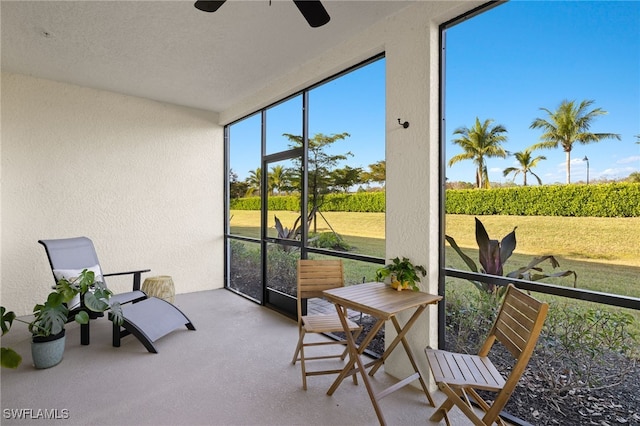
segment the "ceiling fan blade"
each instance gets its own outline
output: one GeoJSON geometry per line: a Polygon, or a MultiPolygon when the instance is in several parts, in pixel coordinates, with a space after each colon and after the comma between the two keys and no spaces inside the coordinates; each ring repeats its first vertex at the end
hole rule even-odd
{"type": "Polygon", "coordinates": [[[199,0],[195,2],[194,6],[198,9],[205,12],[214,12],[218,10],[225,2],[227,0],[211,1],[205,1],[199,0]]]}
{"type": "Polygon", "coordinates": [[[310,26],[315,28],[324,25],[330,21],[330,17],[322,4],[320,0],[293,0],[295,4],[310,26]]]}

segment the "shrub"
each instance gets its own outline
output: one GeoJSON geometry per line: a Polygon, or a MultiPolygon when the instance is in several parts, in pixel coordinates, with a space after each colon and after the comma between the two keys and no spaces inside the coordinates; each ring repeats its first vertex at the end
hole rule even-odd
{"type": "Polygon", "coordinates": [[[251,244],[248,248],[246,243],[235,240],[230,240],[230,255],[231,259],[229,263],[229,287],[240,290],[249,296],[258,300],[262,300],[261,267],[261,259],[260,246],[257,244],[251,244]]]}
{"type": "MultiPolygon", "coordinates": [[[[589,185],[554,185],[498,188],[486,190],[470,189],[447,189],[445,204],[446,214],[489,215],[556,216],[581,217],[640,217],[640,183],[626,182],[617,182],[589,185]]],[[[386,202],[385,191],[378,192],[360,192],[351,194],[326,194],[320,207],[320,211],[369,212],[385,212],[386,202]]],[[[298,195],[269,197],[269,210],[300,211],[300,199],[298,195]]],[[[261,197],[247,197],[230,200],[230,208],[236,210],[261,210],[261,197]]]]}
{"type": "Polygon", "coordinates": [[[540,372],[540,376],[545,382],[544,388],[550,393],[562,395],[570,391],[586,390],[605,386],[609,387],[622,383],[628,370],[610,364],[617,356],[638,357],[638,339],[630,330],[635,318],[627,313],[596,309],[588,309],[571,306],[553,306],[545,323],[543,334],[544,338],[537,351],[536,361],[540,372]],[[604,370],[609,370],[610,374],[602,375],[604,370]]]}
{"type": "Polygon", "coordinates": [[[446,190],[446,213],[451,214],[486,215],[562,216],[593,217],[640,217],[640,183],[608,183],[589,185],[558,185],[499,188],[488,190],[446,190]]]}
{"type": "Polygon", "coordinates": [[[316,234],[311,233],[309,236],[309,245],[313,247],[319,248],[323,248],[341,251],[349,251],[351,247],[339,234],[332,232],[324,232],[316,234]]]}
{"type": "Polygon", "coordinates": [[[280,246],[272,246],[268,248],[267,259],[267,275],[269,282],[269,287],[290,295],[296,298],[297,282],[297,261],[300,257],[300,253],[296,251],[283,250],[280,246]]]}
{"type": "Polygon", "coordinates": [[[474,354],[478,352],[497,313],[500,300],[487,292],[474,292],[474,293],[450,291],[446,297],[446,314],[445,327],[447,339],[445,348],[450,351],[474,354]]]}
{"type": "MultiPolygon", "coordinates": [[[[320,210],[325,212],[334,211],[359,212],[385,212],[385,192],[361,192],[353,194],[327,194],[323,199],[320,210]]],[[[269,210],[300,211],[300,196],[272,196],[268,198],[269,210]]],[[[233,210],[260,210],[261,206],[261,197],[246,197],[230,200],[230,208],[233,210]]],[[[310,204],[308,208],[310,212],[312,208],[310,204]]]]}

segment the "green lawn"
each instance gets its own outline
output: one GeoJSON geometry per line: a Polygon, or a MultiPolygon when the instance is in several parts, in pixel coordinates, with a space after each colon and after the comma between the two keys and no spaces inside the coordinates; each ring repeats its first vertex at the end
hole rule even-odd
{"type": "MultiPolygon", "coordinates": [[[[541,217],[533,216],[479,216],[491,238],[500,240],[517,226],[516,234],[517,240],[517,253],[535,255],[548,254],[574,260],[640,267],[640,218],[541,217]]],[[[476,247],[475,238],[475,225],[474,216],[464,215],[446,215],[446,233],[454,238],[461,247],[476,247]]]]}
{"type": "MultiPolygon", "coordinates": [[[[554,255],[560,263],[560,270],[574,270],[578,276],[578,287],[598,291],[640,297],[640,222],[640,218],[582,218],[503,216],[479,216],[491,238],[500,240],[516,226],[517,249],[506,265],[506,273],[526,264],[535,256],[547,254],[554,255]]],[[[328,212],[318,219],[318,232],[327,232],[332,228],[354,247],[356,252],[379,257],[385,257],[384,232],[384,213],[328,212]]],[[[464,215],[448,215],[446,219],[446,233],[454,238],[473,260],[477,259],[474,216],[464,215]]],[[[232,211],[231,227],[233,233],[259,238],[260,215],[258,211],[237,211],[232,211]]],[[[466,270],[466,266],[452,249],[446,245],[446,266],[466,270]]],[[[274,211],[285,227],[291,227],[298,216],[295,212],[274,211]]],[[[565,278],[545,281],[570,286],[571,280],[565,278]]],[[[269,233],[275,236],[275,230],[271,224],[269,233]]],[[[544,264],[545,270],[550,268],[544,264]]]]}
{"type": "MultiPolygon", "coordinates": [[[[560,264],[559,270],[572,270],[578,274],[577,287],[592,290],[636,297],[640,296],[640,218],[577,218],[555,217],[481,216],[481,220],[491,238],[500,240],[516,226],[517,249],[505,265],[505,274],[527,264],[533,257],[541,255],[554,255],[560,264]]],[[[332,228],[354,247],[354,252],[385,258],[385,226],[383,213],[328,212],[319,217],[317,232],[328,232],[332,228]]],[[[473,215],[448,215],[446,219],[446,233],[453,237],[469,256],[476,261],[478,257],[475,239],[475,223],[473,215]]],[[[259,238],[260,213],[256,211],[232,211],[231,228],[233,234],[259,238]]],[[[380,265],[350,260],[345,260],[345,281],[350,284],[375,279],[375,271],[380,265]]],[[[445,262],[447,267],[465,270],[469,269],[453,249],[446,244],[445,251],[445,262]]],[[[447,277],[447,291],[475,292],[475,288],[466,281],[447,277]]],[[[559,304],[566,303],[594,308],[602,308],[598,304],[544,295],[537,295],[540,299],[559,304]]],[[[298,216],[297,212],[274,212],[286,227],[291,227],[298,216]]],[[[566,277],[543,280],[547,283],[570,286],[574,282],[566,277]]],[[[618,310],[630,313],[637,319],[633,330],[640,333],[640,312],[622,308],[618,310]]],[[[269,235],[276,235],[271,217],[269,235]]],[[[544,271],[550,271],[550,264],[544,263],[544,271]]]]}

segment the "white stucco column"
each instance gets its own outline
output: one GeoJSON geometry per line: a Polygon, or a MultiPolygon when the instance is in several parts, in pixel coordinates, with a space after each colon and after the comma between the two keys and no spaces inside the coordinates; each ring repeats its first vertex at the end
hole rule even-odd
{"type": "MultiPolygon", "coordinates": [[[[439,35],[438,24],[429,18],[429,4],[420,4],[421,14],[412,8],[396,17],[401,24],[394,28],[394,36],[386,46],[387,74],[387,138],[386,161],[387,168],[386,197],[386,250],[387,258],[408,256],[413,263],[426,266],[428,276],[422,280],[421,290],[436,294],[438,287],[438,226],[439,204],[438,190],[439,158],[438,136],[439,72],[439,35]],[[406,129],[398,124],[398,117],[411,123],[406,129]]],[[[409,332],[408,339],[419,367],[424,375],[429,371],[423,351],[427,345],[437,348],[437,305],[429,307],[409,332]]],[[[402,348],[392,353],[385,364],[385,372],[397,377],[404,377],[414,372],[402,348]]],[[[385,340],[388,345],[396,335],[393,325],[388,321],[385,330],[385,340]]],[[[408,312],[400,316],[401,323],[405,323],[413,312],[408,312]]]]}

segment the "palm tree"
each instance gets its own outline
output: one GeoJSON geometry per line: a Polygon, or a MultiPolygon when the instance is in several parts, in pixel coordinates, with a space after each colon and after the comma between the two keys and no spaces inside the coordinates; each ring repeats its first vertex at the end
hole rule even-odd
{"type": "Polygon", "coordinates": [[[537,179],[539,185],[542,185],[541,179],[531,169],[537,166],[538,162],[547,158],[544,156],[539,156],[532,158],[533,149],[530,146],[523,151],[514,153],[514,155],[520,167],[511,167],[504,169],[503,174],[505,177],[511,173],[515,173],[513,177],[515,179],[519,173],[523,173],[523,185],[527,187],[527,174],[530,173],[537,179]]]}
{"type": "Polygon", "coordinates": [[[251,195],[257,192],[259,193],[261,186],[262,173],[261,172],[261,167],[259,167],[254,170],[249,171],[249,176],[245,180],[248,186],[247,195],[251,195]]]}
{"type": "Polygon", "coordinates": [[[268,183],[270,190],[271,194],[273,194],[275,190],[279,193],[285,189],[289,187],[290,175],[289,170],[281,165],[276,165],[271,168],[271,171],[268,176],[268,183]]]}
{"type": "Polygon", "coordinates": [[[492,119],[486,119],[482,124],[476,116],[475,125],[470,129],[466,127],[460,127],[454,130],[453,135],[461,135],[461,137],[453,140],[452,142],[462,147],[465,152],[454,156],[449,160],[449,166],[464,160],[473,160],[477,167],[476,174],[476,188],[489,188],[489,182],[485,158],[496,157],[505,158],[508,154],[501,146],[502,143],[507,141],[507,136],[503,134],[507,132],[506,128],[502,125],[490,126],[493,121],[492,119]]]}
{"type": "Polygon", "coordinates": [[[566,155],[566,182],[570,184],[570,154],[574,143],[578,142],[582,144],[586,144],[596,142],[609,138],[614,138],[620,140],[620,135],[611,133],[591,133],[589,130],[592,121],[598,116],[607,114],[608,113],[600,108],[596,108],[590,111],[586,110],[595,102],[592,100],[583,100],[577,107],[574,101],[563,100],[556,111],[551,111],[545,108],[539,108],[548,114],[549,120],[541,118],[536,118],[529,127],[532,129],[540,128],[545,132],[540,136],[541,142],[532,146],[533,149],[544,148],[556,148],[561,145],[566,155]]]}

